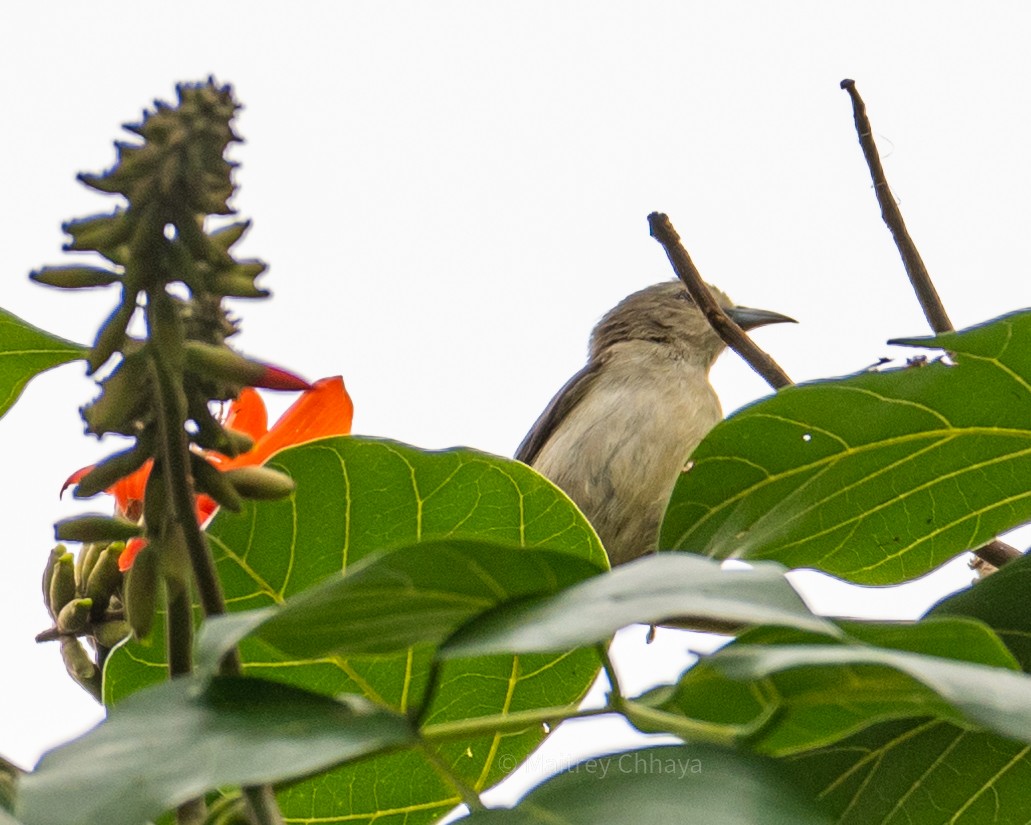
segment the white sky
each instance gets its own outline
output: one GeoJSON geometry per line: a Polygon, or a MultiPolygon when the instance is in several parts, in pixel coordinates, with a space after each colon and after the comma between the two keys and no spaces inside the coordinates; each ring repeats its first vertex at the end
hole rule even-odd
{"type": "MultiPolygon", "coordinates": [[[[892,186],[953,321],[966,327],[1028,304],[1028,89],[1031,7],[1021,3],[649,2],[138,3],[9,3],[0,32],[4,175],[0,220],[5,309],[73,339],[89,342],[114,295],[46,291],[25,280],[31,268],[62,262],[60,222],[112,208],[113,202],[76,184],[74,173],[108,168],[118,130],[155,97],[170,99],[175,81],[216,77],[233,83],[242,102],[238,210],[256,223],[240,251],[268,260],[274,301],[238,305],[245,324],[239,347],[314,378],[342,372],[356,404],[355,430],[434,448],[465,444],[508,456],[557,388],[583,363],[589,329],[622,295],[672,275],[663,252],[647,234],[646,214],[667,211],[703,273],[743,304],[789,313],[802,323],[760,330],[756,337],[797,381],[852,372],[894,352],[886,339],[928,332],[878,211],[839,80],[854,77],[867,102],[892,186]]],[[[0,582],[0,654],[3,658],[0,753],[24,764],[98,718],[97,706],[65,676],[57,649],[31,640],[47,623],[37,586],[57,518],[98,506],[56,500],[63,478],[108,450],[83,436],[76,409],[94,393],[77,365],[38,378],[0,426],[5,565],[0,582]]],[[[902,593],[808,589],[818,607],[852,614],[910,616],[971,577],[961,563],[902,593]]],[[[765,394],[765,384],[732,356],[724,356],[713,376],[728,411],[765,394]]],[[[686,642],[679,636],[646,653],[674,677],[686,642]]],[[[564,767],[561,746],[549,767],[564,767]]]]}

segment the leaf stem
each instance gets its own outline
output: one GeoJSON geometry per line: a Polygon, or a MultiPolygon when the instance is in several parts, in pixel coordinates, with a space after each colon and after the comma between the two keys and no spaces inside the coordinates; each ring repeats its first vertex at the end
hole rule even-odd
{"type": "Polygon", "coordinates": [[[426,742],[420,741],[419,750],[437,772],[448,782],[453,785],[470,811],[486,810],[477,790],[452,770],[426,742]]]}

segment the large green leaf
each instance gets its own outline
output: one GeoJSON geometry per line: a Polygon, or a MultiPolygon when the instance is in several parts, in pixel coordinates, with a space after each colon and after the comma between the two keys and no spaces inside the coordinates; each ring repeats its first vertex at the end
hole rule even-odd
{"type": "Polygon", "coordinates": [[[85,357],[89,349],[54,336],[29,324],[0,308],[0,416],[4,415],[15,402],[28,382],[38,374],[59,365],[85,357]]]}
{"type": "Polygon", "coordinates": [[[885,722],[832,745],[792,757],[785,762],[798,784],[836,812],[840,825],[1027,825],[1029,817],[1029,787],[1031,783],[1031,746],[985,732],[966,730],[936,718],[885,722]]]}
{"type": "Polygon", "coordinates": [[[961,723],[971,720],[1009,735],[1022,729],[1031,738],[1031,680],[1015,671],[1016,663],[999,639],[980,623],[964,619],[936,619],[908,625],[845,623],[846,640],[781,628],[756,628],[687,671],[672,692],[655,691],[661,709],[714,724],[758,729],[749,741],[756,750],[773,755],[783,755],[827,745],[889,718],[935,716],[961,723]]]}
{"type": "MultiPolygon", "coordinates": [[[[218,618],[205,624],[198,646],[198,658],[210,669],[245,636],[256,637],[295,659],[394,653],[419,644],[440,644],[462,624],[502,602],[543,593],[550,593],[597,574],[597,567],[589,561],[566,553],[543,550],[531,553],[513,544],[463,539],[439,539],[402,547],[351,566],[342,577],[332,577],[288,599],[281,608],[263,608],[218,618]]],[[[535,650],[570,650],[572,645],[535,650]]]]}
{"type": "Polygon", "coordinates": [[[838,631],[833,623],[813,615],[785,578],[783,566],[762,562],[747,570],[723,570],[719,563],[689,554],[670,553],[645,557],[551,595],[506,604],[484,616],[474,619],[449,640],[440,653],[449,658],[507,652],[537,652],[569,649],[604,641],[619,629],[633,623],[650,624],[676,619],[695,625],[742,626],[752,624],[778,624],[836,635],[838,631]]]}
{"type": "Polygon", "coordinates": [[[1031,556],[1023,556],[976,583],[972,586],[939,602],[928,614],[934,616],[967,616],[981,620],[991,627],[1006,644],[1016,657],[1025,671],[1031,671],[1031,572],[1031,556]]]}
{"type": "Polygon", "coordinates": [[[950,350],[955,363],[939,361],[927,365],[790,387],[717,425],[693,455],[693,467],[678,480],[662,529],[660,545],[721,558],[773,559],[791,567],[814,567],[859,583],[886,584],[912,579],[1031,517],[1031,312],[1021,312],[966,331],[912,342],[950,350]]]}
{"type": "MultiPolygon", "coordinates": [[[[320,441],[282,452],[270,464],[295,478],[298,490],[288,501],[248,503],[240,514],[220,513],[208,531],[231,611],[273,607],[310,586],[386,550],[432,542],[467,540],[564,552],[586,561],[599,571],[606,567],[604,552],[591,527],[563,493],[524,465],[469,450],[427,452],[388,441],[347,437],[320,441]]],[[[286,817],[333,822],[421,823],[430,821],[462,801],[444,774],[451,772],[478,789],[493,785],[536,746],[544,735],[539,727],[443,744],[432,755],[412,750],[344,766],[314,780],[302,782],[279,794],[286,817]]],[[[439,686],[422,718],[429,724],[578,702],[592,681],[598,665],[593,651],[580,651],[551,655],[495,657],[447,664],[439,670],[439,686]]],[[[303,686],[326,694],[359,693],[385,707],[408,713],[424,703],[433,654],[429,644],[391,655],[295,659],[256,639],[247,639],[241,647],[246,673],[303,686]]],[[[163,646],[158,635],[151,645],[127,644],[112,653],[105,670],[105,698],[112,703],[163,675],[163,646]]],[[[398,607],[385,600],[380,609],[387,616],[398,607]]]]}
{"type": "Polygon", "coordinates": [[[808,825],[815,822],[829,825],[835,820],[817,803],[808,798],[786,779],[781,767],[772,760],[698,743],[681,746],[658,747],[584,760],[530,792],[513,809],[478,812],[460,821],[469,825],[598,825],[602,823],[718,823],[722,825],[808,825]]]}
{"type": "Polygon", "coordinates": [[[45,755],[36,770],[21,778],[15,812],[26,825],[138,825],[166,810],[225,785],[255,785],[297,778],[349,759],[413,743],[414,736],[407,718],[375,707],[358,696],[344,702],[278,683],[254,679],[218,677],[211,681],[180,679],[147,688],[113,708],[109,718],[81,737],[45,755]]]}

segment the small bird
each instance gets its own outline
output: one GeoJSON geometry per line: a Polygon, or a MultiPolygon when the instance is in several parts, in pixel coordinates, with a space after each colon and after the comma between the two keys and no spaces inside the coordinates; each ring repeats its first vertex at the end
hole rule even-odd
{"type": "MultiPolygon", "coordinates": [[[[673,488],[692,451],[723,416],[719,400],[709,381],[709,370],[725,346],[679,280],[655,284],[628,296],[603,317],[591,333],[588,361],[557,393],[519,446],[514,456],[551,480],[575,502],[595,528],[614,566],[656,550],[660,523],[673,488]]],[[[725,294],[713,288],[713,295],[731,318],[744,330],[794,320],[778,313],[735,306],[725,294]]]]}

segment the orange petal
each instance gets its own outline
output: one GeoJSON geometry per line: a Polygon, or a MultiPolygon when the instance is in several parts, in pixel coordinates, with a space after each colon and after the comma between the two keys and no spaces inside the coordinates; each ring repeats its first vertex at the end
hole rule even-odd
{"type": "Polygon", "coordinates": [[[147,544],[146,538],[135,537],[128,540],[124,549],[120,555],[118,561],[118,566],[120,571],[125,572],[129,570],[138,554],[147,544]]]}
{"type": "Polygon", "coordinates": [[[325,437],[349,434],[353,415],[353,405],[340,376],[318,380],[290,407],[263,438],[259,438],[252,450],[221,465],[226,469],[242,466],[260,465],[281,449],[325,437]]]}
{"type": "Polygon", "coordinates": [[[153,464],[153,460],[148,460],[137,470],[131,474],[121,479],[109,488],[108,492],[114,495],[119,513],[125,515],[130,512],[130,508],[143,500],[146,486],[153,464]]]}
{"type": "Polygon", "coordinates": [[[268,432],[267,412],[263,401],[257,391],[249,387],[244,387],[234,401],[230,403],[224,424],[228,428],[246,434],[256,441],[268,432]]]}

